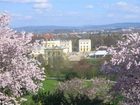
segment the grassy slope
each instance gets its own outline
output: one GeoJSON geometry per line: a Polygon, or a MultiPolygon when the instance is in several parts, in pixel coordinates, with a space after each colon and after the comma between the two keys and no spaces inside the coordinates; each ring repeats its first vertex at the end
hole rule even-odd
{"type": "MultiPolygon", "coordinates": [[[[45,92],[52,91],[53,92],[56,88],[59,81],[55,80],[51,80],[45,79],[47,80],[43,81],[43,89],[40,89],[45,92]]],[[[27,101],[21,104],[24,105],[34,105],[33,101],[32,100],[32,95],[27,95],[29,96],[26,96],[27,101]]]]}
{"type": "Polygon", "coordinates": [[[57,80],[48,80],[46,79],[43,83],[43,91],[45,92],[50,91],[54,91],[56,89],[58,82],[57,80]]]}

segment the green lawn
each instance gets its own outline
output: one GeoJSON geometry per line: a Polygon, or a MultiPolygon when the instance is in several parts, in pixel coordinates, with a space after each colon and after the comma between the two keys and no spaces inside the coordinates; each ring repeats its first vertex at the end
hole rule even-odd
{"type": "MultiPolygon", "coordinates": [[[[59,82],[60,81],[47,79],[44,81],[43,82],[43,89],[41,89],[41,91],[46,92],[50,91],[51,92],[52,92],[56,89],[59,82]]],[[[27,100],[27,101],[22,103],[21,105],[34,105],[33,101],[32,100],[32,95],[29,95],[25,97],[27,100]]]]}
{"type": "Polygon", "coordinates": [[[59,82],[60,81],[55,80],[51,80],[47,79],[43,82],[43,91],[45,92],[50,91],[54,91],[56,88],[59,82]]]}

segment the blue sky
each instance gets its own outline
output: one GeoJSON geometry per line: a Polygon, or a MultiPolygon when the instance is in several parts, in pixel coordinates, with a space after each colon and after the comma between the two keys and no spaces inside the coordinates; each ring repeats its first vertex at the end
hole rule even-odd
{"type": "Polygon", "coordinates": [[[140,0],[0,0],[0,12],[1,12],[5,11],[9,13],[11,17],[11,25],[12,27],[31,26],[42,26],[47,25],[70,26],[91,25],[97,25],[114,23],[129,22],[140,22],[140,0]]]}

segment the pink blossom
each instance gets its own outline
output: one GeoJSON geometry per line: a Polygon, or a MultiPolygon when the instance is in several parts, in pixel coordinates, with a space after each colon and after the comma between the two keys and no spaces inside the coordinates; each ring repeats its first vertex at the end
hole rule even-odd
{"type": "MultiPolygon", "coordinates": [[[[0,14],[0,99],[1,100],[5,101],[3,102],[8,102],[8,100],[14,99],[22,97],[22,95],[24,95],[26,91],[31,92],[37,92],[41,85],[41,81],[44,80],[45,77],[44,70],[40,69],[38,65],[38,61],[29,57],[29,53],[31,53],[33,47],[31,46],[34,46],[30,43],[32,34],[20,33],[18,33],[9,28],[8,29],[9,20],[9,16],[5,14],[0,14]],[[8,92],[8,93],[6,92],[7,90],[8,92]]],[[[1,101],[0,102],[1,105],[1,101]]]]}

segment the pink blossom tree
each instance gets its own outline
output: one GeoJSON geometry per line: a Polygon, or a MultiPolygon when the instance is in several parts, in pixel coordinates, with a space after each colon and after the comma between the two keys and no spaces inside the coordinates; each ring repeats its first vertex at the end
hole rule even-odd
{"type": "Polygon", "coordinates": [[[131,33],[133,34],[129,34],[125,35],[123,40],[118,42],[117,46],[109,48],[109,52],[112,54],[112,58],[110,62],[106,63],[103,67],[103,70],[107,73],[115,73],[116,76],[117,74],[117,84],[116,82],[115,88],[118,92],[122,93],[122,94],[125,98],[123,105],[140,105],[140,37],[139,33],[131,33]]]}
{"type": "Polygon", "coordinates": [[[64,95],[65,93],[66,97],[69,97],[71,94],[74,98],[75,97],[79,95],[87,96],[88,98],[92,100],[98,97],[99,99],[104,100],[104,103],[108,103],[110,102],[112,98],[111,94],[109,94],[109,92],[111,88],[114,84],[114,82],[106,79],[104,78],[95,78],[87,81],[87,80],[75,78],[64,82],[60,82],[58,86],[58,90],[64,92],[64,95]]]}
{"type": "Polygon", "coordinates": [[[31,54],[32,48],[32,44],[30,43],[32,34],[20,33],[18,33],[9,28],[8,29],[9,20],[9,16],[5,14],[0,14],[0,104],[5,105],[14,105],[19,103],[21,97],[28,92],[30,93],[34,93],[38,91],[38,89],[42,86],[41,81],[44,80],[45,76],[44,72],[43,70],[39,68],[39,64],[36,60],[29,57],[30,52],[31,54]]]}

